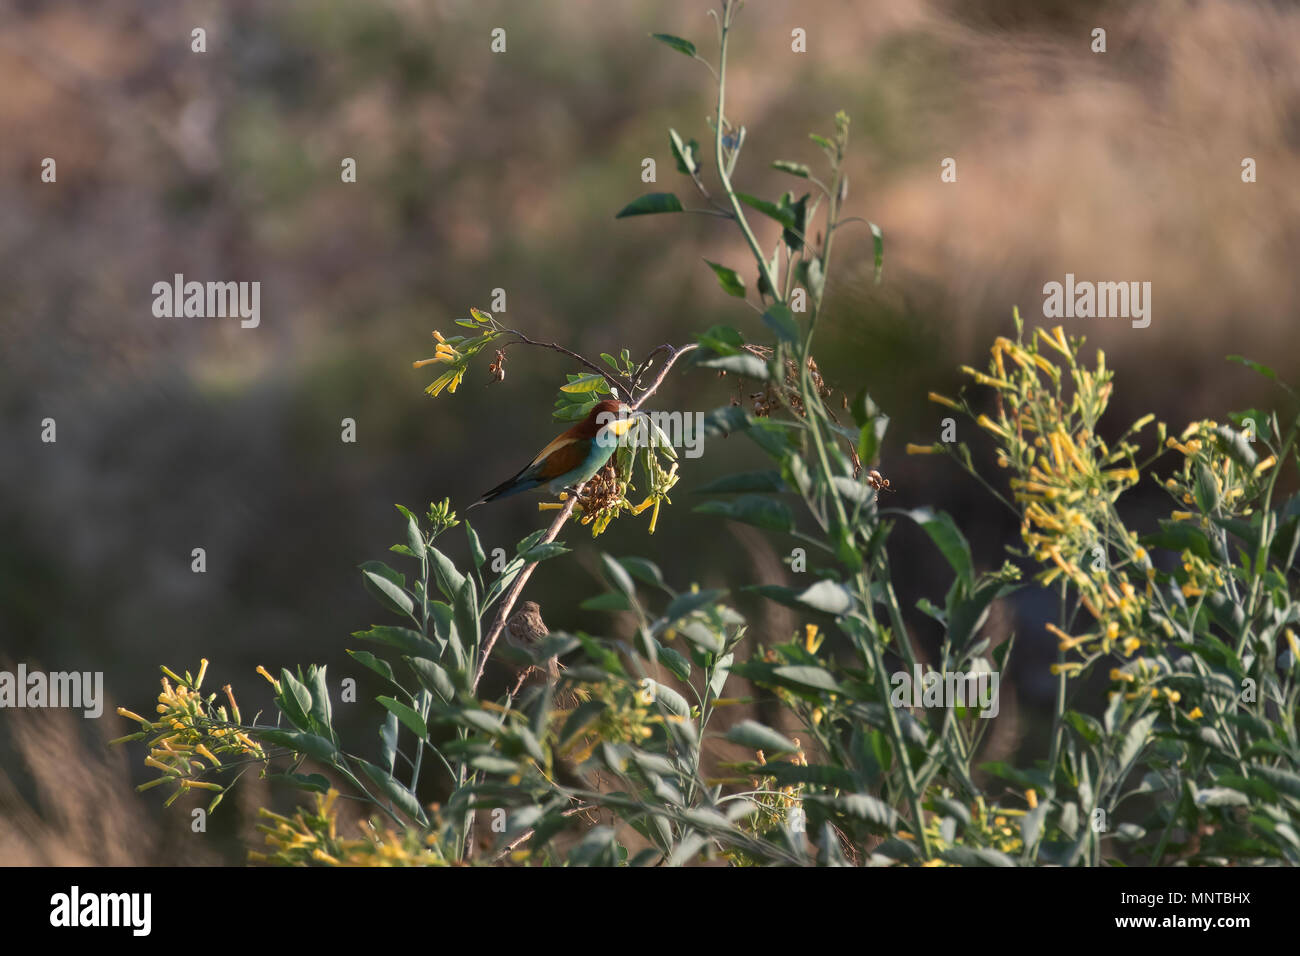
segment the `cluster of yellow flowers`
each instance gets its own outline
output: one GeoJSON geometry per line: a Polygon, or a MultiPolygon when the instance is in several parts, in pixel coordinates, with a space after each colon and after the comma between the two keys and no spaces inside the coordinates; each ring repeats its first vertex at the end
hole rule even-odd
{"type": "MultiPolygon", "coordinates": [[[[1002,807],[997,805],[989,806],[982,795],[970,806],[970,822],[966,825],[964,834],[950,842],[946,839],[942,829],[942,816],[934,813],[927,818],[925,828],[934,856],[919,865],[926,867],[940,867],[954,865],[940,858],[940,854],[957,846],[988,847],[1013,857],[1019,855],[1024,848],[1020,827],[1011,821],[1025,815],[1026,810],[1002,807]]],[[[1031,788],[1025,795],[1030,809],[1037,807],[1037,794],[1031,788]]],[[[899,837],[911,839],[911,834],[900,832],[899,837]]],[[[945,791],[943,796],[951,796],[945,791]]]]}
{"type": "Polygon", "coordinates": [[[1026,343],[1017,313],[1017,342],[1000,336],[994,343],[988,374],[962,367],[976,383],[996,389],[996,417],[974,413],[965,405],[932,393],[932,401],[972,414],[978,425],[998,441],[997,464],[1015,473],[1009,483],[1022,516],[1021,537],[1034,558],[1046,566],[1036,579],[1045,586],[1063,577],[1077,589],[1081,603],[1093,617],[1092,626],[1074,636],[1048,624],[1063,650],[1079,652],[1086,660],[1054,665],[1054,670],[1076,675],[1090,659],[1118,650],[1130,656],[1147,640],[1146,605],[1155,571],[1136,534],[1124,528],[1114,508],[1116,499],[1140,480],[1134,458],[1137,448],[1129,439],[1154,420],[1149,414],[1138,421],[1112,446],[1097,434],[1096,426],[1107,407],[1113,388],[1104,353],[1098,349],[1095,368],[1085,368],[1078,360],[1082,339],[1068,341],[1059,326],[1049,332],[1039,327],[1026,343]]]}
{"type": "MultiPolygon", "coordinates": [[[[452,366],[425,389],[427,393],[436,398],[445,388],[449,394],[455,393],[467,370],[469,359],[499,336],[502,331],[491,315],[478,309],[471,309],[471,319],[457,320],[457,324],[473,330],[478,334],[472,337],[454,336],[449,339],[436,330],[431,333],[437,344],[434,357],[413,362],[413,368],[418,369],[430,364],[445,363],[452,366]]],[[[504,353],[498,353],[498,359],[491,368],[494,379],[500,381],[504,376],[500,364],[504,359],[504,353]]]]}
{"type": "Polygon", "coordinates": [[[169,806],[183,793],[193,790],[213,791],[215,795],[207,808],[209,813],[219,804],[227,788],[219,784],[199,779],[207,772],[223,766],[221,757],[264,761],[268,758],[262,748],[240,729],[241,716],[230,686],[223,687],[229,706],[214,707],[215,693],[203,697],[200,692],[209,661],[203,658],[196,678],[187,672],[183,678],[164,666],[157,706],[158,719],[150,721],[122,707],[117,710],[118,715],[140,723],[142,731],[113,740],[114,744],[149,738],[150,753],[144,761],[147,766],[162,771],[163,776],[139,786],[136,790],[143,791],[170,782],[177,787],[165,803],[169,806]]]}
{"type": "Polygon", "coordinates": [[[364,838],[344,839],[338,835],[337,807],[339,793],[332,788],[325,794],[315,794],[315,810],[299,808],[291,818],[260,808],[259,815],[269,822],[256,825],[265,836],[270,851],[265,853],[250,851],[249,862],[288,866],[362,866],[385,867],[434,866],[451,865],[438,844],[436,828],[425,834],[413,829],[397,830],[390,826],[379,829],[371,822],[364,838]]]}
{"type": "Polygon", "coordinates": [[[429,364],[438,363],[451,363],[454,367],[431,383],[426,390],[431,396],[437,396],[445,387],[449,394],[454,394],[462,380],[467,369],[464,361],[466,357],[445,339],[438,331],[434,330],[432,334],[437,343],[434,357],[413,362],[413,368],[417,369],[429,364]]]}
{"type": "Polygon", "coordinates": [[[1244,434],[1210,420],[1203,420],[1189,424],[1178,438],[1169,437],[1165,445],[1185,456],[1181,472],[1166,480],[1165,487],[1180,505],[1187,506],[1171,512],[1175,520],[1193,521],[1203,529],[1211,527],[1211,518],[1249,517],[1253,509],[1249,505],[1263,476],[1278,463],[1272,454],[1260,461],[1251,446],[1251,440],[1244,434]]]}

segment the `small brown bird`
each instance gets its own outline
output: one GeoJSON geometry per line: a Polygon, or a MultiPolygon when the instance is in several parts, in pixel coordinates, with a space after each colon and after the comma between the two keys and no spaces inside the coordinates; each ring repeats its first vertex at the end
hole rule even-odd
{"type": "MultiPolygon", "coordinates": [[[[550,633],[541,616],[539,605],[533,601],[524,601],[509,619],[505,628],[507,640],[510,645],[531,654],[550,633]]],[[[521,669],[512,696],[516,696],[521,688],[530,678],[538,676],[551,683],[558,680],[561,668],[557,658],[552,656],[542,666],[530,665],[521,669]]]]}
{"type": "MultiPolygon", "coordinates": [[[[520,603],[517,611],[509,618],[505,630],[507,642],[514,647],[532,653],[549,634],[549,630],[542,619],[539,605],[531,600],[520,603]]],[[[526,665],[519,668],[517,681],[511,693],[512,698],[516,697],[525,684],[546,682],[551,684],[554,695],[552,703],[555,709],[565,711],[575,708],[580,703],[579,692],[567,687],[562,689],[556,686],[564,667],[553,655],[541,665],[526,665]]],[[[569,789],[590,790],[593,784],[571,760],[556,753],[553,759],[553,771],[558,782],[569,789]]]]}

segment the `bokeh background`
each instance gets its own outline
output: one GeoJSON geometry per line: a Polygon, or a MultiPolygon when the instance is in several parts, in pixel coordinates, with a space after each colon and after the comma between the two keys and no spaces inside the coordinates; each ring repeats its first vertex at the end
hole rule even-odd
{"type": "MultiPolygon", "coordinates": [[[[233,681],[246,711],[269,704],[253,668],[323,662],[336,679],[360,674],[344,653],[349,633],[381,620],[355,569],[403,537],[396,501],[418,509],[447,495],[460,507],[516,469],[557,431],[549,412],[556,382],[573,367],[555,354],[512,348],[504,384],[472,372],[456,396],[426,397],[430,335],[505,288],[511,325],[591,354],[683,342],[718,321],[760,334],[756,315],[719,290],[702,257],[740,266],[748,255],[726,222],[702,217],[612,218],[642,191],[686,189],[673,169],[666,127],[705,141],[713,87],[705,69],[648,38],[653,30],[686,36],[715,57],[706,3],[567,0],[227,0],[219,2],[0,0],[0,665],[103,671],[110,700],[101,721],[0,711],[0,862],[240,862],[258,805],[292,798],[253,780],[194,838],[187,815],[131,791],[143,770],[102,743],[131,729],[111,708],[147,709],[161,664],[190,669],[209,656],[212,687],[233,681]],[[155,319],[151,286],[179,272],[191,279],[261,281],[261,327],[243,330],[236,319],[155,319]],[[642,158],[658,160],[658,184],[641,183],[642,158]],[[206,548],[207,573],[190,572],[191,548],[206,548]],[[44,157],[57,159],[57,184],[39,181],[44,157]],[[342,418],[357,420],[358,442],[340,442],[342,418]],[[192,28],[207,30],[207,53],[190,52],[192,28]],[[357,160],[357,183],[340,182],[342,158],[357,160]],[[507,52],[489,52],[494,27],[507,30],[507,52]],[[39,441],[44,418],[57,420],[57,443],[39,441]]],[[[939,412],[924,396],[959,386],[958,364],[983,365],[992,336],[1010,331],[1012,306],[1040,321],[1043,283],[1064,278],[1151,281],[1153,323],[1067,319],[1067,330],[1103,347],[1117,374],[1111,429],[1152,410],[1173,426],[1277,399],[1226,353],[1244,353],[1300,382],[1295,265],[1300,259],[1300,11],[1294,3],[1047,0],[751,0],[739,20],[730,63],[729,116],[749,129],[736,186],[771,198],[799,183],[767,168],[769,160],[818,161],[807,132],[829,132],[836,109],[852,115],[850,212],[880,223],[887,243],[883,283],[873,284],[870,234],[856,226],[840,234],[817,356],[829,384],[852,394],[864,385],[892,419],[880,466],[896,488],[890,505],[943,507],[959,518],[984,566],[997,565],[1016,528],[991,499],[943,459],[903,457],[903,444],[937,439],[939,412]],[[957,159],[958,182],[939,181],[944,157],[957,159]],[[1241,182],[1242,158],[1257,160],[1258,183],[1241,182]],[[1107,53],[1090,52],[1095,26],[1107,29],[1107,53]],[[808,53],[791,53],[793,28],[806,30],[808,53]]],[[[712,443],[685,473],[651,540],[643,520],[616,524],[598,546],[655,558],[678,586],[790,582],[778,540],[691,514],[692,487],[759,458],[739,439],[712,443]]],[[[1034,714],[1048,703],[1037,662],[1049,655],[1032,592],[994,614],[993,631],[1021,631],[1022,665],[1006,678],[996,756],[1032,760],[1034,714]]],[[[589,534],[569,527],[578,560],[543,566],[529,587],[552,627],[616,634],[619,622],[576,606],[599,588],[589,534]]],[[[904,601],[940,596],[948,581],[924,538],[900,527],[895,550],[904,601]]],[[[486,545],[508,548],[545,519],[519,497],[475,513],[486,545]]],[[[731,399],[731,383],[693,372],[661,391],[661,408],[707,411],[731,399]]],[[[750,604],[756,641],[784,640],[799,622],[786,612],[750,604]]],[[[1138,491],[1130,497],[1139,527],[1163,502],[1138,491]]],[[[344,716],[360,733],[375,717],[358,703],[344,716]]]]}

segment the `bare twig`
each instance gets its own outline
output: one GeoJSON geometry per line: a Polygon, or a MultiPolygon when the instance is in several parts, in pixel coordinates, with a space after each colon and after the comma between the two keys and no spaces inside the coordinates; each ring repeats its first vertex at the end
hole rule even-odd
{"type": "Polygon", "coordinates": [[[511,329],[504,329],[506,333],[518,336],[517,341],[506,343],[503,349],[515,344],[522,344],[549,349],[568,356],[602,377],[624,397],[631,397],[631,388],[628,382],[582,356],[556,343],[546,343],[533,340],[521,332],[511,329]]]}

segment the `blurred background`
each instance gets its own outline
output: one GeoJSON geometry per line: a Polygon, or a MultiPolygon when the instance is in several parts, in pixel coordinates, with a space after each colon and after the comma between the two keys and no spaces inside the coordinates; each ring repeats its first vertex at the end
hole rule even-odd
{"type": "MultiPolygon", "coordinates": [[[[763,336],[756,315],[720,291],[702,257],[740,267],[749,255],[728,223],[704,217],[612,218],[643,191],[689,191],[674,170],[666,128],[706,141],[713,82],[702,66],[647,38],[652,30],[684,36],[715,60],[714,27],[703,2],[422,0],[214,2],[0,0],[0,667],[103,671],[108,702],[99,722],[53,713],[0,712],[0,863],[242,862],[257,806],[294,798],[249,778],[195,840],[187,816],[129,788],[150,775],[102,741],[133,730],[112,708],[151,706],[161,662],[180,670],[211,658],[210,687],[233,682],[246,713],[270,704],[254,668],[327,663],[332,678],[364,677],[344,652],[351,632],[382,621],[355,568],[404,538],[397,501],[418,510],[447,495],[461,508],[523,464],[561,428],[549,419],[555,386],[573,366],[554,353],[512,348],[504,383],[487,386],[486,355],[455,396],[428,398],[430,336],[506,289],[508,324],[590,354],[684,342],[717,321],[763,336]],[[152,285],[178,273],[199,281],[260,281],[262,320],[154,318],[152,285]],[[641,182],[642,158],[657,159],[658,183],[641,182]],[[356,419],[357,442],[340,442],[341,419],[356,419]],[[191,572],[192,548],[206,548],[207,573],[191,572]],[[41,182],[43,158],[57,160],[57,183],[41,182]],[[490,52],[491,30],[506,30],[506,53],[490,52]],[[44,418],[56,419],[57,443],[39,440],[44,418]],[[340,181],[343,158],[356,159],[357,182],[340,181]],[[193,28],[205,28],[207,53],[191,52],[193,28]]],[[[749,130],[736,188],[770,198],[801,184],[767,167],[772,159],[818,163],[808,132],[830,133],[836,109],[852,115],[849,214],[873,219],[885,232],[884,282],[873,285],[871,235],[860,225],[839,233],[817,356],[828,383],[853,395],[863,384],[892,419],[879,467],[897,490],[888,504],[952,511],[985,566],[998,566],[1017,525],[945,459],[903,457],[903,443],[937,440],[940,415],[926,391],[955,392],[961,363],[983,367],[993,335],[1010,333],[1012,308],[1041,323],[1044,282],[1078,279],[1151,281],[1153,322],[1065,319],[1066,330],[1104,348],[1118,378],[1108,426],[1115,431],[1150,410],[1172,425],[1276,401],[1258,378],[1223,357],[1241,352],[1300,382],[1295,264],[1300,258],[1300,11],[1295,3],[1047,0],[753,0],[742,12],[730,54],[727,113],[749,130]],[[1243,157],[1257,161],[1258,183],[1241,182],[1243,157]],[[792,29],[806,30],[808,53],[791,53],[792,29]],[[1107,53],[1092,53],[1092,29],[1107,30],[1107,53]],[[939,181],[946,157],[956,159],[957,183],[939,181]]],[[[779,540],[690,514],[694,488],[724,472],[759,465],[758,453],[737,437],[690,461],[652,540],[642,519],[617,523],[596,545],[657,560],[677,587],[790,582],[779,540]]],[[[999,759],[1033,759],[1033,715],[1050,704],[1038,663],[1051,653],[1028,591],[1018,605],[996,610],[990,629],[1022,632],[992,747],[999,759]]],[[[564,534],[579,560],[543,565],[528,588],[552,627],[617,634],[618,622],[576,606],[598,590],[590,532],[571,525],[564,534]]],[[[949,582],[925,537],[900,527],[894,547],[903,601],[940,597],[949,582]]],[[[486,546],[507,548],[546,520],[524,496],[474,513],[486,546]]],[[[730,401],[732,383],[698,372],[673,378],[656,405],[705,412],[730,401]]],[[[743,602],[763,643],[786,640],[800,622],[788,612],[743,602]]],[[[358,734],[376,721],[365,695],[343,715],[358,734]]],[[[1131,494],[1138,527],[1165,503],[1131,494]]],[[[455,559],[468,554],[458,529],[448,537],[455,559]]]]}

